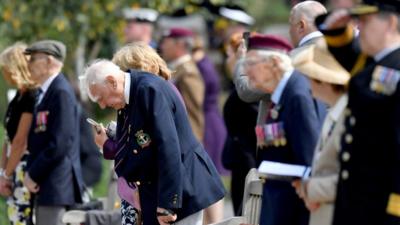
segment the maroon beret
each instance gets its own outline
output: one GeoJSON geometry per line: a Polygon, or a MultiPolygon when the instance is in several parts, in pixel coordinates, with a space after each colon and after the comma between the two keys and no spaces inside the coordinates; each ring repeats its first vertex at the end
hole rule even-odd
{"type": "Polygon", "coordinates": [[[250,37],[249,36],[248,44],[248,48],[249,50],[254,49],[267,50],[271,50],[282,51],[286,53],[292,50],[292,45],[285,39],[277,36],[269,35],[256,34],[250,37]]]}
{"type": "Polygon", "coordinates": [[[163,33],[163,37],[166,38],[176,38],[193,37],[194,35],[194,34],[191,30],[184,28],[169,28],[171,29],[167,30],[163,33]]]}

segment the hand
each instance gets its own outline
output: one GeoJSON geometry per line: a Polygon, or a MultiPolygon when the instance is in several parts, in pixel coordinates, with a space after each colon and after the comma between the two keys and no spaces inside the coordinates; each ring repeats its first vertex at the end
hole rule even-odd
{"type": "Polygon", "coordinates": [[[5,179],[4,177],[0,177],[0,195],[5,196],[3,197],[7,197],[11,195],[12,194],[11,187],[12,189],[12,184],[10,180],[5,179]]]}
{"type": "Polygon", "coordinates": [[[305,200],[305,204],[307,208],[310,212],[314,212],[320,207],[320,203],[316,202],[312,202],[308,200],[305,200]]]}
{"type": "Polygon", "coordinates": [[[103,146],[105,142],[108,138],[106,134],[106,131],[103,125],[101,124],[99,125],[101,126],[96,128],[95,137],[94,135],[96,145],[100,148],[103,148],[103,146]]]}
{"type": "Polygon", "coordinates": [[[246,56],[247,49],[246,46],[245,41],[246,40],[242,39],[239,46],[238,47],[236,53],[236,58],[238,59],[242,58],[246,56]]]}
{"type": "Polygon", "coordinates": [[[172,214],[167,210],[163,208],[157,207],[157,213],[164,214],[165,214],[165,216],[161,215],[157,215],[157,218],[160,225],[167,225],[172,223],[177,220],[177,215],[174,213],[172,214]]]}
{"type": "Polygon", "coordinates": [[[24,180],[24,184],[28,189],[31,193],[37,193],[40,189],[39,185],[30,178],[29,173],[26,173],[24,180]]]}
{"type": "Polygon", "coordinates": [[[351,21],[351,17],[347,10],[345,9],[340,9],[335,11],[334,11],[325,19],[324,26],[325,26],[324,29],[331,30],[335,29],[342,28],[346,27],[349,22],[351,21]]]}
{"type": "Polygon", "coordinates": [[[304,190],[303,185],[307,185],[307,183],[303,184],[303,181],[299,179],[292,181],[292,186],[294,187],[297,194],[301,199],[305,199],[306,198],[306,194],[304,190]]]}

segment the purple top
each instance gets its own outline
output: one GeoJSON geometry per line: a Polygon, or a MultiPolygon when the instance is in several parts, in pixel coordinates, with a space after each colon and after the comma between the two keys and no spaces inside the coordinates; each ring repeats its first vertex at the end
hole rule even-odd
{"type": "Polygon", "coordinates": [[[224,168],[222,164],[221,156],[227,133],[226,128],[221,115],[218,108],[218,99],[220,88],[220,79],[219,75],[216,70],[214,65],[208,57],[204,56],[201,60],[197,62],[198,68],[203,78],[205,85],[205,96],[204,103],[203,107],[205,119],[204,140],[204,146],[217,168],[220,174],[225,175],[228,173],[224,168]]]}

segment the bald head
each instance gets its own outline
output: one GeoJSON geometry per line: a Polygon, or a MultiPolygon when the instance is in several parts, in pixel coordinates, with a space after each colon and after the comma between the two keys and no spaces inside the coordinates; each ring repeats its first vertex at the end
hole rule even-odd
{"type": "Polygon", "coordinates": [[[305,1],[295,5],[292,9],[290,15],[289,21],[290,25],[292,42],[296,46],[301,39],[308,34],[313,32],[317,30],[314,24],[315,18],[319,15],[327,13],[326,8],[320,3],[316,1],[305,1]]]}
{"type": "Polygon", "coordinates": [[[299,3],[294,6],[291,11],[291,17],[298,20],[303,19],[313,25],[314,23],[314,19],[319,15],[327,13],[327,11],[325,7],[320,3],[316,1],[306,1],[299,3]]]}

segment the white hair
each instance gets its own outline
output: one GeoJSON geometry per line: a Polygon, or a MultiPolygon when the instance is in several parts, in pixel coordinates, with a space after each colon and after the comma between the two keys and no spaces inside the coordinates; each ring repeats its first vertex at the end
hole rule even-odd
{"type": "Polygon", "coordinates": [[[80,78],[79,76],[81,92],[82,91],[87,94],[92,101],[95,102],[97,101],[97,96],[93,96],[91,92],[90,91],[90,87],[91,85],[100,84],[104,84],[105,82],[105,78],[108,76],[114,76],[124,72],[118,66],[109,60],[105,59],[98,59],[88,64],[84,71],[84,75],[80,76],[80,78]]]}
{"type": "Polygon", "coordinates": [[[258,56],[267,60],[270,60],[271,57],[278,57],[281,61],[278,66],[279,66],[279,68],[285,72],[290,70],[293,69],[292,63],[290,57],[286,54],[278,51],[264,50],[256,50],[258,56]]]}

